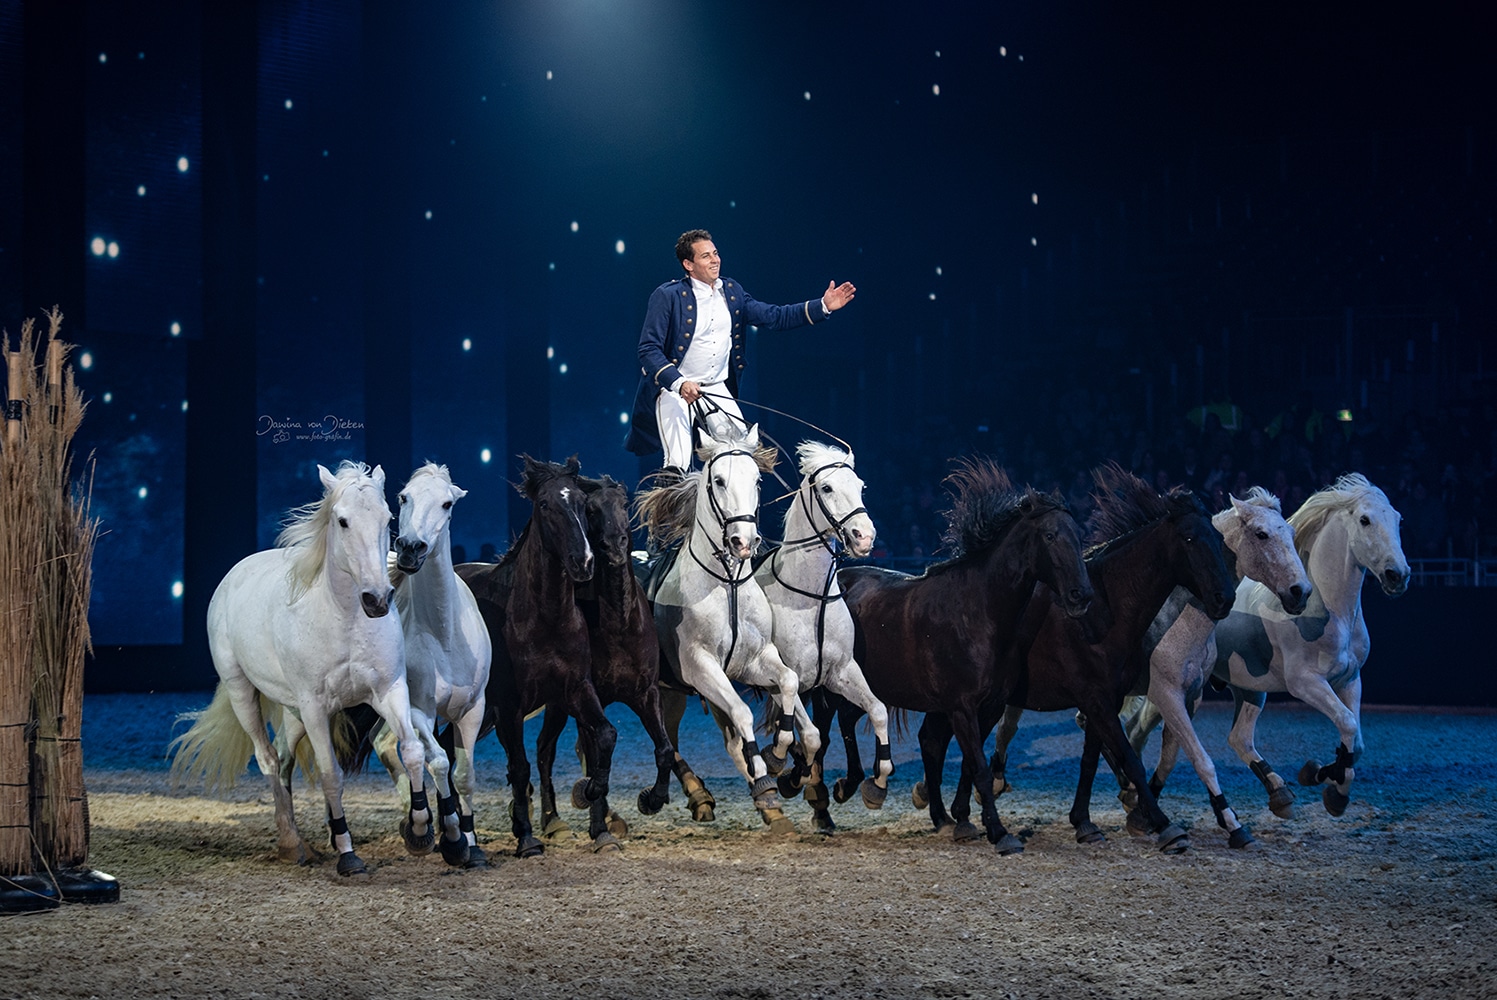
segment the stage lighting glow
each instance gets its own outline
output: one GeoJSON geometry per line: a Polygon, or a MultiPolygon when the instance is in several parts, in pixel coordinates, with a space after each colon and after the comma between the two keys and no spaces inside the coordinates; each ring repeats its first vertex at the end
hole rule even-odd
{"type": "Polygon", "coordinates": [[[464,338],[462,342],[462,349],[466,352],[471,350],[472,346],[472,342],[470,338],[464,338]]]}
{"type": "Polygon", "coordinates": [[[560,364],[559,369],[560,374],[566,374],[568,371],[568,365],[564,362],[560,364]]]}
{"type": "Polygon", "coordinates": [[[622,424],[628,424],[630,419],[629,413],[621,411],[619,415],[619,422],[622,424]]]}
{"type": "Polygon", "coordinates": [[[182,581],[173,581],[171,588],[171,593],[174,598],[181,598],[184,591],[184,587],[182,581]]]}
{"type": "Polygon", "coordinates": [[[1031,245],[1033,246],[1037,246],[1037,238],[1032,237],[1031,240],[1031,245]]]}
{"type": "Polygon", "coordinates": [[[1038,197],[1037,193],[1032,193],[1031,198],[1033,204],[1038,204],[1038,197]]]}
{"type": "Polygon", "coordinates": [[[487,447],[480,450],[480,458],[481,462],[486,464],[490,462],[492,457],[491,451],[487,447]]]}
{"type": "Polygon", "coordinates": [[[929,300],[933,301],[937,298],[936,294],[933,292],[929,294],[929,300]]]}
{"type": "Polygon", "coordinates": [[[86,370],[92,368],[94,361],[92,354],[86,351],[79,356],[79,367],[86,370]]]}
{"type": "Polygon", "coordinates": [[[941,266],[936,266],[935,271],[936,275],[940,277],[943,273],[943,270],[941,266]]]}
{"type": "Polygon", "coordinates": [[[731,209],[732,208],[736,208],[736,200],[730,200],[729,204],[731,209]]]}
{"type": "Polygon", "coordinates": [[[546,70],[546,79],[549,81],[553,79],[553,72],[550,70],[546,70]]]}
{"type": "Polygon", "coordinates": [[[548,271],[555,271],[556,267],[555,262],[549,262],[548,265],[548,271]]]}
{"type": "Polygon", "coordinates": [[[432,210],[427,210],[425,213],[425,218],[428,220],[432,219],[433,215],[432,210]]]}
{"type": "Polygon", "coordinates": [[[189,168],[189,160],[185,157],[179,157],[176,165],[179,172],[187,172],[189,168]]]}
{"type": "Polygon", "coordinates": [[[284,101],[284,107],[289,110],[293,108],[293,101],[289,98],[284,101]]]}
{"type": "Polygon", "coordinates": [[[554,347],[548,346],[546,353],[547,358],[550,359],[554,358],[555,350],[554,352],[554,347]]]}
{"type": "Polygon", "coordinates": [[[98,60],[101,65],[107,63],[107,57],[106,53],[102,52],[98,55],[98,60]]]}
{"type": "Polygon", "coordinates": [[[940,50],[935,50],[934,54],[936,58],[940,58],[941,54],[940,50]]]}
{"type": "Polygon", "coordinates": [[[932,89],[933,95],[939,96],[940,92],[940,88],[939,84],[933,84],[932,89]]]}
{"type": "Polygon", "coordinates": [[[578,222],[574,220],[570,224],[570,230],[574,233],[578,232],[580,227],[578,222]]]}
{"type": "Polygon", "coordinates": [[[91,242],[90,246],[92,253],[96,256],[101,256],[106,252],[107,246],[106,241],[101,237],[95,237],[91,242]]]}
{"type": "Polygon", "coordinates": [[[1353,422],[1353,417],[1352,412],[1348,409],[1339,409],[1336,414],[1336,419],[1340,422],[1353,422]]]}
{"type": "Polygon", "coordinates": [[[142,486],[137,489],[137,497],[140,499],[145,499],[148,495],[148,487],[142,486]]]}
{"type": "Polygon", "coordinates": [[[137,195],[143,197],[146,193],[146,188],[143,184],[137,187],[137,195]]]}
{"type": "Polygon", "coordinates": [[[1006,51],[1006,47],[1000,46],[999,51],[1000,57],[1006,57],[1007,53],[1006,51]]]}
{"type": "Polygon", "coordinates": [[[810,91],[804,91],[803,96],[804,100],[808,101],[811,99],[811,95],[810,91]]]}
{"type": "Polygon", "coordinates": [[[173,321],[170,326],[170,331],[173,336],[179,336],[181,333],[181,326],[179,322],[173,321]]]}
{"type": "Polygon", "coordinates": [[[110,241],[107,247],[107,255],[112,259],[118,257],[120,251],[119,244],[114,241],[110,241]]]}
{"type": "Polygon", "coordinates": [[[181,403],[181,412],[185,413],[188,412],[189,405],[188,400],[184,399],[181,403]]]}
{"type": "Polygon", "coordinates": [[[107,404],[112,403],[112,392],[106,391],[101,397],[103,402],[107,404]]]}
{"type": "Polygon", "coordinates": [[[614,248],[617,254],[623,254],[626,248],[624,241],[620,239],[616,241],[614,248]]]}

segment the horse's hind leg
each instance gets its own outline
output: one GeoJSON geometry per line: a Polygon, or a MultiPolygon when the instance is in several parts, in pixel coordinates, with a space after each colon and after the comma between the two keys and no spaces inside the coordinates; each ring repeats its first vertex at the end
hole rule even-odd
{"type": "Polygon", "coordinates": [[[887,707],[871,691],[861,669],[852,659],[829,675],[825,685],[850,702],[857,705],[867,714],[874,731],[876,743],[875,751],[874,776],[870,779],[863,779],[858,786],[866,808],[880,809],[887,794],[888,779],[894,771],[889,734],[889,719],[887,707]]]}
{"type": "MultiPolygon", "coordinates": [[[[427,799],[425,784],[425,750],[422,738],[412,725],[408,690],[403,676],[397,676],[396,681],[369,703],[396,737],[401,763],[413,789],[406,814],[399,827],[408,853],[419,856],[430,852],[435,845],[436,838],[432,812],[427,799]]],[[[446,757],[443,751],[442,759],[445,764],[446,757]]]]}
{"type": "MultiPolygon", "coordinates": [[[[1179,853],[1189,846],[1185,830],[1171,823],[1161,809],[1147,783],[1142,762],[1127,740],[1114,706],[1095,704],[1083,707],[1087,720],[1087,747],[1091,746],[1095,737],[1096,751],[1106,755],[1114,771],[1122,771],[1139,791],[1139,805],[1128,817],[1130,829],[1137,825],[1140,817],[1161,850],[1170,853],[1179,853]]],[[[1084,749],[1082,781],[1078,783],[1077,804],[1081,805],[1083,789],[1089,801],[1096,768],[1096,760],[1092,759],[1089,770],[1084,749]]]]}
{"type": "MultiPolygon", "coordinates": [[[[983,746],[986,734],[971,715],[964,713],[954,713],[947,716],[963,754],[963,770],[974,780],[979,771],[987,771],[983,746]]],[[[1023,852],[1023,842],[1006,830],[1000,820],[991,783],[986,781],[975,784],[982,811],[983,824],[989,841],[1004,855],[1023,852]]]]}
{"type": "Polygon", "coordinates": [[[1013,790],[1013,786],[1006,780],[1006,769],[1010,745],[1017,732],[1024,709],[1018,705],[1007,705],[996,730],[995,749],[990,762],[995,797],[1013,790]]]}
{"type": "Polygon", "coordinates": [[[510,810],[512,832],[516,839],[516,857],[523,858],[536,856],[545,852],[542,843],[534,836],[531,817],[530,765],[525,751],[523,727],[523,713],[512,706],[503,706],[493,711],[498,737],[505,750],[507,761],[507,777],[513,794],[510,810]]]}
{"type": "Polygon", "coordinates": [[[1266,694],[1229,685],[1234,698],[1234,721],[1228,737],[1229,745],[1260,780],[1268,794],[1269,807],[1274,814],[1282,818],[1293,818],[1295,792],[1257,751],[1255,745],[1255,727],[1266,700],[1266,694]]]}
{"type": "MultiPolygon", "coordinates": [[[[480,696],[463,716],[451,723],[449,730],[455,732],[457,738],[451,754],[450,793],[458,802],[459,829],[467,846],[466,857],[461,863],[470,868],[487,866],[489,860],[476,841],[474,818],[474,773],[473,756],[485,711],[485,700],[480,696]]],[[[443,849],[444,860],[455,864],[456,852],[450,854],[444,840],[443,849]]]]}
{"type": "Polygon", "coordinates": [[[544,712],[543,721],[536,745],[536,767],[540,792],[540,822],[541,836],[550,839],[570,832],[570,826],[559,816],[553,781],[553,770],[559,738],[565,727],[569,718],[558,705],[547,705],[544,712]]]}
{"type": "Polygon", "coordinates": [[[1160,763],[1150,781],[1151,791],[1158,797],[1172,768],[1178,749],[1183,747],[1201,781],[1207,788],[1210,802],[1219,827],[1228,832],[1229,846],[1241,849],[1254,841],[1251,835],[1235,814],[1222,791],[1212,759],[1201,743],[1193,725],[1193,712],[1183,704],[1177,705],[1161,702],[1159,707],[1165,721],[1160,763]]]}
{"type": "MultiPolygon", "coordinates": [[[[295,821],[292,799],[290,770],[284,772],[281,758],[271,744],[261,710],[259,693],[242,673],[222,681],[235,715],[254,745],[257,765],[269,782],[274,802],[277,833],[277,855],[280,860],[303,865],[318,860],[319,854],[302,837],[295,821]]],[[[294,757],[288,748],[286,757],[294,762],[294,757]]],[[[288,710],[286,718],[295,719],[288,710]]],[[[284,721],[281,729],[287,729],[284,721]]]]}
{"type": "MultiPolygon", "coordinates": [[[[918,737],[925,777],[916,787],[915,804],[917,808],[924,807],[928,808],[933,827],[937,830],[956,826],[946,811],[941,792],[941,781],[946,754],[952,737],[952,729],[946,716],[941,713],[927,713],[918,732],[918,737]]],[[[962,818],[966,827],[973,830],[972,836],[977,835],[964,813],[962,818]]]]}
{"type": "Polygon", "coordinates": [[[671,740],[667,733],[662,710],[662,701],[658,687],[651,684],[644,687],[632,701],[629,706],[639,718],[642,725],[653,742],[657,772],[656,780],[653,786],[640,792],[636,803],[642,815],[655,815],[669,800],[669,790],[670,778],[677,755],[671,740]]]}
{"type": "MultiPolygon", "coordinates": [[[[715,799],[702,781],[691,768],[677,748],[673,754],[672,768],[687,799],[687,806],[694,820],[701,822],[712,822],[715,818],[715,799]]],[[[662,716],[672,746],[679,748],[679,726],[688,702],[688,694],[673,688],[658,688],[661,701],[662,716]]]]}
{"type": "Polygon", "coordinates": [[[337,872],[340,876],[367,873],[367,867],[354,851],[353,843],[341,802],[343,773],[336,756],[325,708],[313,705],[302,707],[301,721],[314,754],[327,807],[328,821],[333,845],[338,852],[337,872]]]}

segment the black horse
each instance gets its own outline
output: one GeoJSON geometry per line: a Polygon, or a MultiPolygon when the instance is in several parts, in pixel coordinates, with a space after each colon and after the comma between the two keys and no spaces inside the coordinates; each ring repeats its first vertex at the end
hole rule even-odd
{"type": "MultiPolygon", "coordinates": [[[[985,765],[978,713],[981,706],[1000,697],[1001,669],[1016,638],[1020,615],[1040,581],[1060,595],[1069,614],[1080,616],[1088,610],[1093,594],[1082,562],[1078,527],[1059,493],[1046,495],[1029,488],[1015,488],[1002,469],[989,461],[969,461],[947,478],[956,493],[944,540],[954,556],[917,577],[870,566],[841,569],[839,579],[855,622],[855,655],[874,693],[891,708],[945,714],[951,719],[964,753],[964,770],[985,765]]],[[[1005,853],[1022,850],[1022,842],[1003,829],[988,782],[981,811],[989,840],[1005,853]]],[[[823,788],[812,802],[826,800],[823,788]]]]}
{"type": "MultiPolygon", "coordinates": [[[[1090,819],[1089,804],[1100,752],[1140,790],[1138,806],[1129,819],[1130,829],[1155,835],[1160,849],[1172,852],[1186,849],[1185,831],[1171,824],[1148,789],[1142,763],[1125,735],[1118,714],[1147,664],[1143,637],[1157,613],[1177,584],[1195,594],[1213,619],[1223,619],[1231,610],[1235,589],[1221,537],[1197,496],[1180,486],[1164,496],[1114,463],[1094,471],[1097,507],[1090,536],[1096,544],[1087,552],[1087,570],[1109,624],[1096,642],[1050,593],[1040,590],[1026,611],[1020,641],[1001,684],[1001,697],[984,705],[980,721],[984,740],[1008,706],[1043,711],[1077,708],[1084,718],[1085,737],[1079,782],[1070,818],[1079,843],[1105,839],[1090,819]]],[[[927,715],[919,734],[926,779],[917,793],[928,795],[931,819],[939,827],[948,821],[939,795],[939,783],[954,724],[939,715],[927,715]]],[[[960,823],[968,819],[973,771],[964,763],[953,801],[953,814],[960,823]]],[[[990,782],[980,782],[978,791],[991,794],[990,782]]],[[[993,772],[1001,774],[1002,761],[995,758],[993,772]]]]}
{"type": "MultiPolygon", "coordinates": [[[[565,465],[536,461],[527,455],[520,491],[532,501],[533,513],[517,540],[499,563],[463,563],[454,570],[471,587],[493,641],[493,662],[486,694],[489,716],[506,753],[513,796],[511,819],[519,858],[542,854],[544,845],[532,834],[530,765],[525,753],[523,727],[525,716],[551,703],[560,705],[579,722],[579,733],[591,768],[584,794],[589,803],[606,799],[616,733],[592,684],[589,628],[575,598],[575,587],[593,577],[594,557],[585,532],[585,496],[575,455],[565,465]]],[[[594,811],[589,833],[596,840],[608,830],[599,812],[594,811]]]]}
{"type": "MultiPolygon", "coordinates": [[[[643,815],[655,815],[669,800],[669,783],[676,755],[664,721],[658,687],[659,655],[656,628],[645,594],[633,571],[627,488],[606,475],[600,479],[578,477],[586,496],[587,534],[598,559],[592,581],[577,591],[577,601],[590,630],[592,683],[602,704],[625,703],[639,718],[655,747],[657,778],[654,785],[640,792],[636,804],[643,815]]],[[[537,765],[541,789],[541,823],[544,834],[566,829],[557,813],[552,774],[557,742],[569,716],[560,705],[549,704],[537,742],[537,765]]],[[[587,800],[585,778],[572,787],[573,806],[593,811],[593,826],[601,815],[611,834],[621,836],[627,833],[627,824],[609,808],[605,797],[587,800]]],[[[608,843],[597,838],[595,848],[608,843]]]]}

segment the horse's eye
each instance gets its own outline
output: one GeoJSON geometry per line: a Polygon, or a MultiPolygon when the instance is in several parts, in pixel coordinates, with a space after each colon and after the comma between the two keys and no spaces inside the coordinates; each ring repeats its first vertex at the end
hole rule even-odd
{"type": "Polygon", "coordinates": [[[833,488],[830,484],[826,484],[822,486],[822,492],[829,494],[833,492],[833,488]]]}
{"type": "Polygon", "coordinates": [[[1056,534],[1053,530],[1045,534],[1045,540],[1048,542],[1053,542],[1056,538],[1056,534]]]}
{"type": "Polygon", "coordinates": [[[1256,534],[1256,537],[1260,540],[1267,540],[1269,536],[1267,532],[1263,529],[1259,529],[1256,534]]]}
{"type": "Polygon", "coordinates": [[[1195,540],[1195,537],[1191,535],[1187,535],[1185,538],[1185,542],[1188,544],[1193,544],[1195,540]]]}
{"type": "Polygon", "coordinates": [[[540,508],[544,510],[549,508],[550,504],[549,500],[545,499],[541,499],[538,504],[540,508]]]}
{"type": "Polygon", "coordinates": [[[454,503],[450,500],[445,502],[442,506],[444,510],[450,510],[454,503]]]}
{"type": "Polygon", "coordinates": [[[714,477],[714,483],[717,487],[721,488],[725,488],[726,484],[724,478],[720,477],[714,477]]]}
{"type": "Polygon", "coordinates": [[[1360,517],[1360,524],[1365,527],[1370,525],[1370,518],[1365,514],[1360,517]]]}
{"type": "Polygon", "coordinates": [[[338,522],[340,527],[346,529],[349,525],[348,521],[346,517],[339,517],[338,522]]]}

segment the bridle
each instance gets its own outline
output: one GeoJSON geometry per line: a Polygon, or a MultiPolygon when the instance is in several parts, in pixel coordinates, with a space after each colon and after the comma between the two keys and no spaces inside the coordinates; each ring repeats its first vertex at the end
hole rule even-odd
{"type": "MultiPolygon", "coordinates": [[[[712,558],[721,566],[721,571],[708,564],[696,551],[693,543],[699,532],[693,532],[686,545],[687,551],[698,565],[713,578],[726,585],[730,626],[730,645],[723,662],[725,670],[731,660],[738,637],[738,590],[743,581],[751,578],[752,574],[742,575],[742,569],[750,560],[737,558],[729,551],[728,538],[729,525],[740,522],[758,524],[757,509],[753,513],[730,515],[723,509],[713,490],[712,466],[720,459],[732,456],[742,456],[754,461],[754,454],[747,449],[734,447],[717,453],[707,461],[702,471],[702,488],[706,490],[709,509],[720,530],[717,540],[712,542],[712,558]]],[[[699,527],[708,528],[701,520],[701,505],[697,504],[696,522],[699,527]]]]}

